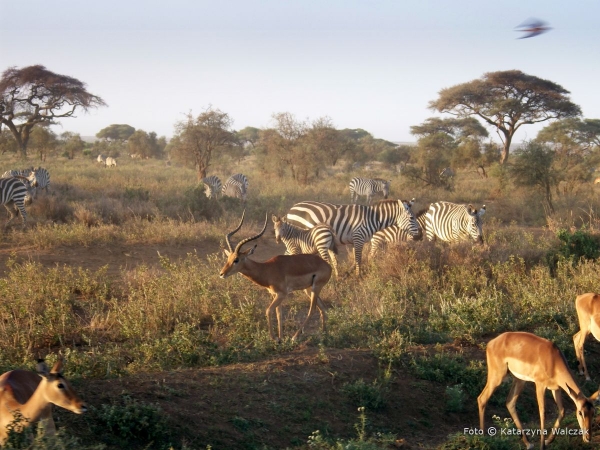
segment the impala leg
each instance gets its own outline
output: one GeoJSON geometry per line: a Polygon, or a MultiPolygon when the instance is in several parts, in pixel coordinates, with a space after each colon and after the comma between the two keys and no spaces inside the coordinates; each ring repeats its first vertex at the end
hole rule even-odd
{"type": "Polygon", "coordinates": [[[328,255],[330,259],[331,263],[330,264],[332,267],[334,271],[336,279],[339,277],[338,269],[337,264],[337,258],[334,252],[330,250],[328,250],[328,255]]]}
{"type": "MultiPolygon", "coordinates": [[[[525,385],[525,381],[521,380],[517,378],[513,378],[513,383],[507,397],[506,405],[513,420],[518,430],[523,430],[523,427],[516,410],[516,404],[517,400],[525,385]]],[[[533,444],[529,442],[525,434],[523,434],[523,441],[527,447],[529,449],[533,448],[533,444]]],[[[539,399],[538,404],[539,406],[539,399]]]]}
{"type": "MultiPolygon", "coordinates": [[[[562,400],[562,395],[560,389],[556,389],[551,391],[554,399],[557,405],[558,411],[558,415],[556,420],[553,426],[556,430],[560,425],[560,423],[564,417],[565,411],[562,400]]],[[[555,438],[556,434],[551,432],[546,440],[545,438],[545,445],[549,445],[555,438]]]]}
{"type": "Polygon", "coordinates": [[[484,418],[486,405],[489,399],[495,390],[502,382],[507,371],[506,367],[492,367],[493,362],[488,359],[488,373],[486,385],[478,397],[478,403],[480,423],[480,429],[484,430],[484,418]]]}
{"type": "Polygon", "coordinates": [[[273,296],[273,300],[266,310],[266,314],[269,331],[271,338],[275,340],[276,338],[273,333],[271,321],[271,317],[273,308],[275,308],[277,316],[278,323],[278,327],[279,339],[277,340],[281,340],[282,334],[281,316],[280,309],[280,305],[285,298],[285,295],[281,293],[275,293],[273,296]]]}
{"type": "Polygon", "coordinates": [[[545,447],[545,440],[544,436],[545,424],[545,401],[544,396],[546,388],[541,383],[536,383],[536,395],[538,403],[539,412],[540,418],[540,449],[543,450],[545,447]]]}
{"type": "Polygon", "coordinates": [[[586,380],[591,380],[586,365],[584,355],[584,344],[588,334],[589,334],[589,331],[585,331],[581,328],[580,331],[573,336],[574,346],[578,363],[578,369],[580,375],[585,375],[586,380]]]}
{"type": "Polygon", "coordinates": [[[315,308],[314,308],[317,302],[317,298],[318,298],[315,294],[313,289],[311,288],[307,288],[306,290],[305,288],[305,293],[309,296],[310,300],[310,304],[308,313],[306,318],[299,329],[298,330],[291,339],[295,341],[300,333],[304,331],[303,330],[305,326],[313,312],[315,308]]]}

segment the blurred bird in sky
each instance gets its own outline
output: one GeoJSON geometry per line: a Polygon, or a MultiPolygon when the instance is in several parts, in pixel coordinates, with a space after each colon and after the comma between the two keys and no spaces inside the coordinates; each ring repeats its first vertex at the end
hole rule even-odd
{"type": "Polygon", "coordinates": [[[520,25],[516,27],[516,31],[524,32],[528,34],[526,34],[516,39],[521,39],[533,37],[537,36],[550,30],[551,28],[544,22],[538,19],[531,18],[527,20],[520,25]]]}

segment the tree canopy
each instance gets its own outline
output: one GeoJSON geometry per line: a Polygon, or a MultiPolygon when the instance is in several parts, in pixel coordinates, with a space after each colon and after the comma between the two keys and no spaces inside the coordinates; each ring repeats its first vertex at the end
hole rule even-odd
{"type": "Polygon", "coordinates": [[[99,139],[105,139],[109,141],[118,141],[123,142],[128,140],[135,132],[135,128],[129,125],[125,124],[113,124],[107,127],[106,127],[99,131],[96,135],[99,139]]]}
{"type": "Polygon", "coordinates": [[[55,119],[73,117],[77,109],[88,110],[93,107],[106,106],[105,102],[99,97],[88,92],[84,83],[72,77],[51,72],[41,65],[34,65],[19,69],[15,67],[11,67],[4,71],[0,80],[0,123],[6,126],[11,132],[17,142],[21,156],[25,157],[31,133],[35,125],[55,123],[55,119]]]}
{"type": "Polygon", "coordinates": [[[497,129],[503,144],[500,162],[504,164],[508,158],[513,137],[516,131],[523,125],[538,123],[553,119],[561,119],[579,116],[581,111],[579,106],[570,101],[569,96],[570,92],[554,82],[526,74],[518,70],[487,72],[482,78],[443,89],[439,93],[438,99],[430,102],[428,107],[439,112],[452,114],[461,117],[477,116],[489,125],[497,129]]]}
{"type": "Polygon", "coordinates": [[[207,175],[207,171],[216,152],[220,152],[225,150],[236,141],[231,128],[233,121],[228,114],[210,107],[196,118],[189,112],[187,119],[176,124],[176,132],[169,145],[171,154],[175,159],[188,164],[193,164],[197,171],[198,182],[207,175]]]}

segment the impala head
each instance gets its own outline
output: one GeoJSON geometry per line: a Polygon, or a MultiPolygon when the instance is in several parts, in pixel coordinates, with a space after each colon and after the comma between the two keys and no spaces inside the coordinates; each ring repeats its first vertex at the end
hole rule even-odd
{"type": "Polygon", "coordinates": [[[482,223],[482,217],[486,211],[486,207],[484,204],[479,211],[477,209],[473,208],[471,204],[469,204],[467,209],[470,216],[471,216],[468,225],[468,231],[470,236],[479,244],[483,244],[482,223]]]}
{"type": "Polygon", "coordinates": [[[44,360],[39,360],[37,366],[38,373],[42,378],[41,384],[44,384],[44,396],[47,401],[77,414],[81,414],[87,412],[87,406],[78,396],[74,391],[69,382],[63,377],[62,372],[63,360],[59,359],[50,371],[44,360]]]}
{"type": "Polygon", "coordinates": [[[265,222],[262,231],[256,235],[245,239],[239,242],[235,248],[232,248],[230,237],[236,233],[241,227],[243,223],[245,213],[245,209],[239,224],[236,229],[226,234],[226,242],[229,249],[223,249],[227,258],[227,260],[220,273],[222,279],[239,272],[243,268],[246,258],[252,254],[257,246],[256,244],[251,248],[241,252],[241,247],[248,242],[260,238],[264,233],[266,229],[268,216],[265,217],[265,222]]]}
{"type": "Polygon", "coordinates": [[[581,391],[577,394],[567,385],[569,396],[573,398],[577,409],[576,415],[580,428],[582,431],[582,438],[584,442],[589,443],[591,438],[591,430],[595,411],[595,407],[594,403],[597,403],[599,391],[596,392],[588,398],[586,398],[581,391]]]}

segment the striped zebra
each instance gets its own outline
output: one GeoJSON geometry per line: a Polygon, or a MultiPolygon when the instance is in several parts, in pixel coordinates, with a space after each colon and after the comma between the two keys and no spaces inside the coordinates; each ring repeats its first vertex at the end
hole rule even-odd
{"type": "Polygon", "coordinates": [[[355,177],[350,182],[349,186],[351,198],[351,203],[353,204],[357,202],[359,196],[367,196],[367,204],[370,205],[374,195],[381,192],[385,200],[388,197],[391,180],[386,180],[378,178],[374,179],[355,177]]]}
{"type": "Polygon", "coordinates": [[[245,202],[247,197],[248,184],[248,180],[246,176],[240,173],[231,176],[225,183],[222,188],[222,195],[227,196],[238,198],[245,202]]]}
{"type": "Polygon", "coordinates": [[[415,217],[420,228],[419,236],[412,236],[407,230],[402,228],[395,224],[376,232],[371,239],[370,246],[369,260],[372,261],[377,253],[377,252],[385,250],[388,244],[401,242],[422,240],[425,228],[425,214],[428,210],[426,208],[419,211],[415,216],[415,217]]]}
{"type": "Polygon", "coordinates": [[[428,240],[431,241],[437,238],[446,242],[455,242],[470,238],[479,243],[483,243],[482,224],[482,217],[486,210],[485,204],[479,211],[470,205],[458,204],[441,201],[436,203],[431,204],[425,216],[425,230],[428,240]]]}
{"type": "Polygon", "coordinates": [[[105,167],[116,167],[117,165],[116,159],[112,157],[108,156],[110,157],[106,157],[105,162],[105,167]]]}
{"type": "Polygon", "coordinates": [[[271,217],[274,224],[275,239],[277,243],[283,242],[286,247],[286,255],[307,254],[317,254],[332,267],[337,277],[338,276],[337,265],[337,247],[335,243],[335,236],[330,226],[323,224],[319,224],[308,230],[300,228],[288,223],[285,218],[280,218],[274,215],[271,217]]]}
{"type": "Polygon", "coordinates": [[[4,228],[6,228],[9,224],[17,215],[19,211],[25,228],[27,216],[24,205],[31,203],[31,198],[33,197],[31,185],[27,179],[23,177],[17,176],[18,177],[4,178],[0,179],[0,201],[6,208],[10,216],[9,220],[5,223],[4,228]]]}
{"type": "Polygon", "coordinates": [[[407,229],[412,236],[418,236],[420,232],[418,224],[411,210],[414,199],[412,201],[398,200],[382,200],[371,206],[357,205],[336,205],[328,203],[309,201],[299,203],[294,205],[287,214],[287,219],[289,223],[306,229],[315,227],[319,223],[327,224],[332,228],[336,236],[336,245],[342,245],[348,244],[353,246],[355,271],[358,276],[361,271],[361,257],[364,244],[369,241],[374,233],[393,224],[397,224],[403,229],[407,229]]]}
{"type": "Polygon", "coordinates": [[[38,168],[33,169],[32,178],[30,178],[33,186],[40,190],[44,189],[48,193],[50,182],[50,175],[46,168],[40,167],[36,167],[38,168]]]}
{"type": "Polygon", "coordinates": [[[221,181],[218,177],[213,175],[214,176],[209,176],[202,179],[202,183],[204,184],[205,188],[205,193],[206,197],[213,199],[218,197],[222,190],[222,185],[221,181]]]}
{"type": "Polygon", "coordinates": [[[22,179],[24,178],[28,180],[29,184],[30,192],[29,192],[26,200],[26,204],[31,203],[31,200],[37,197],[37,189],[38,185],[34,171],[34,167],[30,167],[30,168],[18,170],[9,170],[4,172],[0,178],[10,178],[14,177],[22,179]]]}

